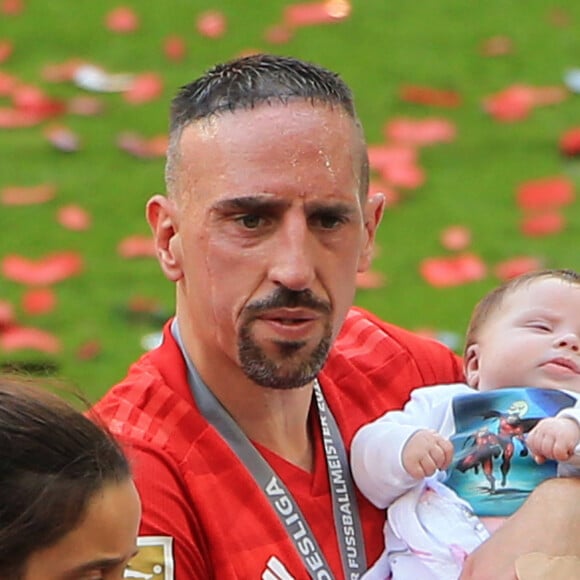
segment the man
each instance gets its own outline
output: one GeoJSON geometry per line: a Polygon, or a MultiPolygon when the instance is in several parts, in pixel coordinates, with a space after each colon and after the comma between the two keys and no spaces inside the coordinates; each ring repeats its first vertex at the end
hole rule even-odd
{"type": "MultiPolygon", "coordinates": [[[[143,506],[142,553],[133,569],[180,580],[216,578],[316,579],[356,578],[380,555],[383,515],[353,489],[346,452],[357,428],[391,408],[401,408],[412,388],[462,379],[461,367],[455,356],[438,343],[421,339],[352,307],[356,274],[369,267],[375,233],[383,212],[384,200],[380,194],[368,196],[368,163],[364,137],[348,87],[336,75],[320,67],[293,59],[259,54],[219,65],[180,91],[173,101],[166,177],[167,196],[155,195],[146,209],[163,273],[176,284],[176,316],[164,329],[163,345],[136,362],[128,376],[96,406],[102,420],[130,445],[143,506]]],[[[503,539],[503,557],[491,567],[484,549],[472,558],[473,579],[493,569],[495,579],[511,578],[514,556],[536,546],[517,537],[510,543],[503,539]]],[[[528,519],[518,519],[508,530],[518,531],[538,516],[532,505],[528,519]]],[[[554,528],[565,524],[555,513],[554,528]]]]}

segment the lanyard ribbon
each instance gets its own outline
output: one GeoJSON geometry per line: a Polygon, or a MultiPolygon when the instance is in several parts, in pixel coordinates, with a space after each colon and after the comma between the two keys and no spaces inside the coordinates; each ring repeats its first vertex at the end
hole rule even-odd
{"type": "MultiPolygon", "coordinates": [[[[187,364],[189,384],[198,407],[208,422],[214,426],[250,472],[270,503],[299,553],[311,577],[316,580],[333,580],[333,574],[307,521],[289,490],[254,446],[220,402],[204,383],[184,348],[176,319],[171,326],[172,333],[181,350],[187,364]]],[[[366,569],[366,559],[364,549],[364,541],[353,480],[350,471],[345,447],[335,419],[326,403],[317,379],[314,383],[315,399],[318,411],[332,497],[334,519],[337,532],[344,574],[347,580],[357,580],[366,569]]]]}

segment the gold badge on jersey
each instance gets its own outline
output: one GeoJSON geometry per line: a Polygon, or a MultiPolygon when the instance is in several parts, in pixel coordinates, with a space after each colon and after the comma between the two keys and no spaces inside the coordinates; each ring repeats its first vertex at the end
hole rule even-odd
{"type": "Polygon", "coordinates": [[[139,551],[130,561],[124,573],[124,578],[128,579],[145,580],[174,580],[174,568],[172,544],[172,537],[166,536],[143,536],[138,538],[137,543],[139,551]]]}

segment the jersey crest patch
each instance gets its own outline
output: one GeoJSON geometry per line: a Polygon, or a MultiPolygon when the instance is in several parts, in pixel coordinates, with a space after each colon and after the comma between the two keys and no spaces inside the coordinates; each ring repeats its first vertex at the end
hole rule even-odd
{"type": "Polygon", "coordinates": [[[174,580],[173,538],[168,536],[142,536],[137,539],[138,552],[130,561],[124,573],[124,578],[128,579],[145,580],[174,580]]]}

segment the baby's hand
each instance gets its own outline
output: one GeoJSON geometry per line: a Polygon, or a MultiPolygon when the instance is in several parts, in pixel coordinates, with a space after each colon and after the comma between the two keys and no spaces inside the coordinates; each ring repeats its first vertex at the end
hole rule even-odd
{"type": "Polygon", "coordinates": [[[537,463],[542,463],[547,459],[552,459],[558,461],[568,461],[573,454],[575,449],[580,440],[580,426],[572,419],[563,417],[561,418],[550,418],[542,419],[531,431],[526,439],[526,444],[537,463]]]}
{"type": "Polygon", "coordinates": [[[436,432],[431,430],[423,429],[416,432],[411,436],[404,446],[402,454],[402,460],[403,466],[410,476],[416,479],[421,479],[433,475],[439,469],[444,469],[448,467],[451,462],[453,455],[453,445],[446,439],[436,432]]]}

